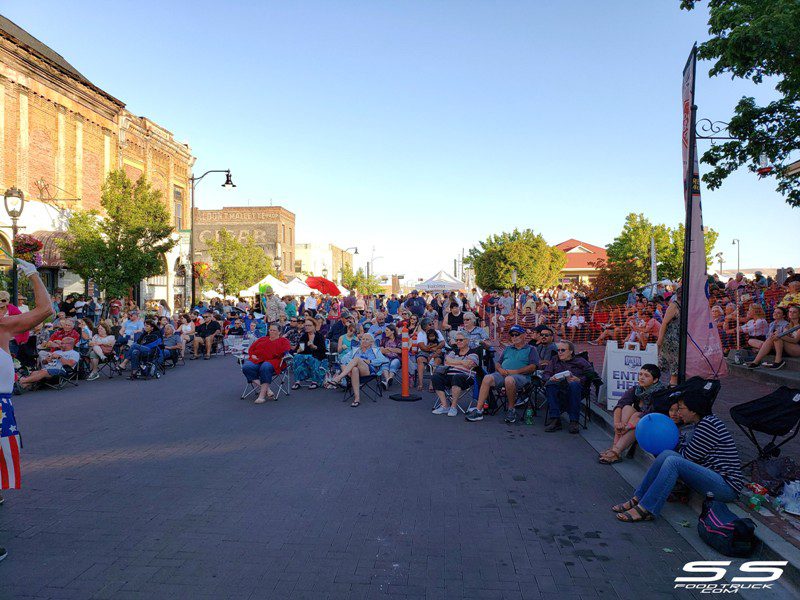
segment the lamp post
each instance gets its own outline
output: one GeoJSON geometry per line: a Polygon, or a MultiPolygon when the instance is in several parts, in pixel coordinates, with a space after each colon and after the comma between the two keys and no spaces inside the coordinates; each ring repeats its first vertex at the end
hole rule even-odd
{"type": "Polygon", "coordinates": [[[734,239],[733,238],[732,245],[736,245],[737,249],[737,275],[740,271],[740,240],[738,239],[734,239]]]}
{"type": "Polygon", "coordinates": [[[321,273],[323,278],[327,279],[328,274],[328,270],[326,266],[323,266],[321,273]]]}
{"type": "Polygon", "coordinates": [[[723,263],[723,254],[722,252],[718,252],[715,256],[715,258],[717,258],[719,262],[719,273],[720,277],[722,277],[723,263]]]}
{"type": "Polygon", "coordinates": [[[278,255],[276,255],[273,260],[273,265],[275,268],[277,277],[280,278],[280,269],[282,262],[282,258],[278,255]]]}
{"type": "Polygon", "coordinates": [[[515,324],[518,324],[517,296],[517,278],[518,274],[516,269],[513,269],[511,273],[511,278],[513,287],[514,301],[513,307],[514,307],[515,320],[515,324]]]}
{"type": "MultiPolygon", "coordinates": [[[[18,227],[17,222],[23,211],[25,202],[24,197],[24,193],[16,187],[12,187],[5,192],[4,197],[5,208],[12,222],[12,254],[15,254],[13,246],[18,232],[18,227]]],[[[11,302],[16,305],[18,300],[18,271],[16,257],[12,261],[12,277],[11,302]]]]}
{"type": "Polygon", "coordinates": [[[341,254],[340,279],[338,283],[343,284],[343,278],[344,256],[345,252],[352,250],[354,251],[354,255],[358,255],[358,247],[347,247],[349,248],[341,249],[341,254]]]}
{"type": "Polygon", "coordinates": [[[191,302],[190,309],[194,307],[196,302],[195,278],[194,259],[195,261],[194,246],[194,224],[195,192],[195,186],[207,175],[211,173],[226,173],[226,181],[220,186],[227,189],[237,187],[232,181],[230,168],[224,170],[209,170],[197,177],[193,176],[189,178],[191,185],[191,215],[190,238],[190,248],[189,252],[190,258],[191,282],[191,302]]]}

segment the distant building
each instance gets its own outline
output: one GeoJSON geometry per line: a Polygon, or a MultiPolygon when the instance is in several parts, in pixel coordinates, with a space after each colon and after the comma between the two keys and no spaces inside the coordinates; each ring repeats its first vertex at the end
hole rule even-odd
{"type": "Polygon", "coordinates": [[[295,245],[295,262],[294,266],[295,272],[318,276],[323,276],[323,270],[327,271],[327,278],[336,283],[341,283],[342,265],[348,265],[352,270],[353,266],[353,254],[331,243],[306,243],[295,245]]]}
{"type": "Polygon", "coordinates": [[[280,206],[247,207],[226,207],[216,210],[205,210],[195,209],[195,261],[211,262],[208,250],[208,240],[217,240],[221,230],[225,229],[232,233],[240,242],[244,242],[250,234],[257,245],[263,249],[270,258],[281,257],[280,274],[293,275],[295,271],[295,253],[294,249],[295,229],[295,214],[280,206]]]}
{"type": "Polygon", "coordinates": [[[606,262],[608,258],[606,249],[575,239],[570,239],[554,246],[565,252],[567,261],[559,276],[562,282],[588,283],[596,277],[599,270],[597,265],[598,261],[606,262]]]}

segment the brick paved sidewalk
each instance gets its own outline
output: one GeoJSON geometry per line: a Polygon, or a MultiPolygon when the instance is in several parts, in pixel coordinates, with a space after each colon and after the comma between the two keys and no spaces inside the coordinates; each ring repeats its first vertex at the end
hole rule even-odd
{"type": "Polygon", "coordinates": [[[432,396],[412,405],[385,400],[350,409],[335,391],[319,390],[259,406],[238,399],[243,381],[230,357],[180,367],[159,381],[84,381],[77,389],[27,394],[16,399],[17,417],[24,435],[23,491],[9,492],[0,513],[0,541],[11,553],[0,566],[0,598],[193,598],[370,598],[385,595],[414,598],[672,598],[672,580],[686,561],[701,558],[664,520],[632,526],[616,522],[608,506],[629,497],[631,489],[613,469],[596,464],[596,453],[581,436],[542,433],[542,424],[505,426],[499,417],[475,424],[430,413],[432,396]]]}

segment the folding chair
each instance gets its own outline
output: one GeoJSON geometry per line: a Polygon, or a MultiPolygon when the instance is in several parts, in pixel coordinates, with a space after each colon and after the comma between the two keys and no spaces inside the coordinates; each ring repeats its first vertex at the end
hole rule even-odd
{"type": "MultiPolygon", "coordinates": [[[[383,387],[381,384],[381,375],[379,373],[375,375],[360,376],[359,381],[359,389],[361,393],[370,398],[373,402],[377,402],[377,398],[383,396],[383,387]]],[[[348,382],[344,394],[343,403],[352,398],[354,398],[354,392],[352,384],[352,379],[348,376],[346,378],[348,382]]]]}
{"type": "Polygon", "coordinates": [[[782,446],[797,436],[800,426],[800,390],[782,386],[769,394],[757,399],[735,406],[729,410],[733,420],[742,430],[758,451],[758,459],[765,459],[779,457],[782,446]],[[771,440],[762,446],[755,434],[760,433],[772,436],[771,440]],[[785,438],[776,443],[778,437],[785,438]]]}
{"type": "Polygon", "coordinates": [[[44,379],[39,382],[41,386],[56,390],[60,390],[69,385],[74,387],[78,387],[78,378],[79,372],[77,368],[64,366],[65,374],[59,375],[55,377],[44,379]]]}
{"type": "Polygon", "coordinates": [[[121,371],[119,369],[119,358],[116,352],[112,352],[106,356],[105,360],[98,361],[98,373],[105,371],[109,379],[113,378],[115,374],[117,375],[121,375],[121,371]]]}
{"type": "MultiPolygon", "coordinates": [[[[287,354],[282,358],[281,365],[281,372],[273,378],[270,387],[274,395],[273,399],[277,401],[282,393],[290,397],[292,378],[292,362],[293,358],[291,354],[287,354]]],[[[259,392],[261,386],[253,382],[246,382],[245,386],[239,398],[246,399],[259,392]]],[[[240,368],[248,356],[246,355],[237,356],[237,363],[240,368]]]]}
{"type": "MultiPolygon", "coordinates": [[[[517,396],[514,407],[514,411],[522,407],[525,411],[529,406],[532,410],[535,417],[541,405],[537,405],[537,398],[539,394],[543,392],[544,386],[542,379],[536,374],[532,374],[531,381],[517,390],[517,396]]],[[[494,408],[488,412],[493,415],[503,410],[508,411],[508,399],[505,386],[500,387],[492,388],[490,394],[494,396],[494,408]]]]}

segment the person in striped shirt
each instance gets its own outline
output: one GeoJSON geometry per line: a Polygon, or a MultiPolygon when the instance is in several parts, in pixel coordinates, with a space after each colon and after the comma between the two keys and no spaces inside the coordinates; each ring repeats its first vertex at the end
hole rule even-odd
{"type": "Polygon", "coordinates": [[[686,396],[678,402],[678,414],[685,425],[695,424],[694,430],[688,443],[676,451],[664,451],[655,459],[631,500],[611,508],[622,522],[634,522],[651,520],[659,515],[666,500],[679,478],[693,489],[703,494],[712,492],[717,500],[730,503],[736,499],[745,482],[738,453],[732,436],[723,422],[712,413],[711,402],[707,398],[686,396]]]}
{"type": "Polygon", "coordinates": [[[474,373],[479,363],[479,358],[477,352],[470,348],[468,335],[463,331],[459,330],[454,335],[455,350],[448,353],[445,358],[444,365],[437,368],[432,377],[432,385],[439,399],[439,406],[431,412],[438,415],[445,414],[451,417],[458,416],[458,400],[462,390],[469,388],[474,384],[474,373]],[[451,388],[451,399],[448,406],[445,390],[449,387],[451,388]]]}

